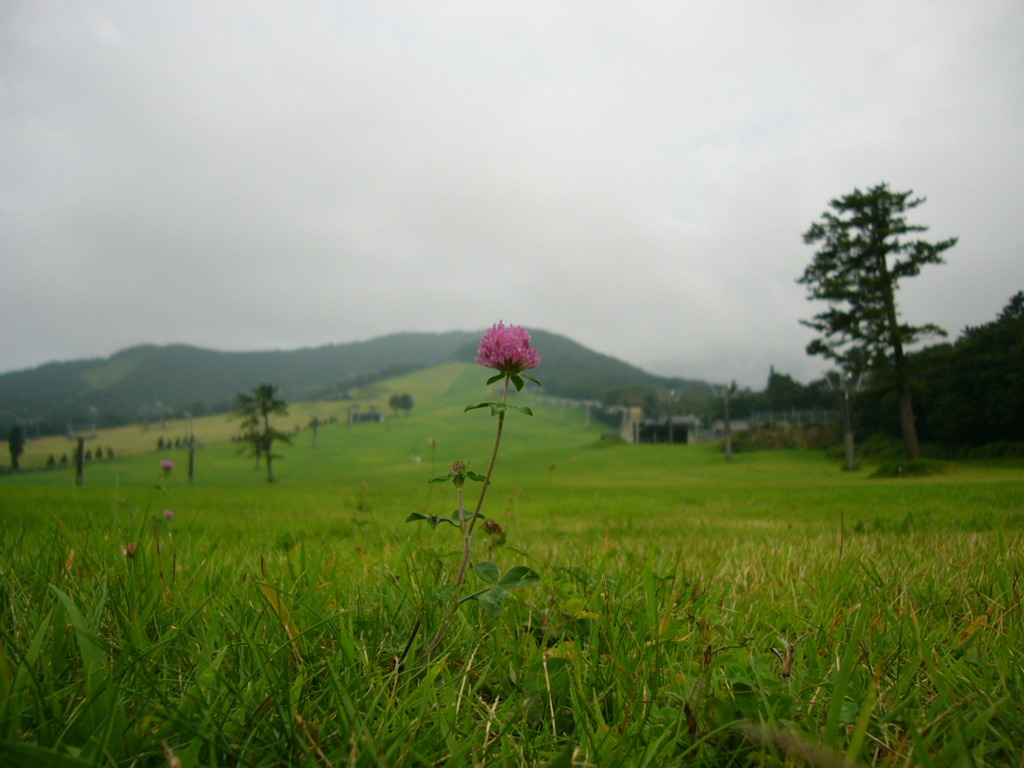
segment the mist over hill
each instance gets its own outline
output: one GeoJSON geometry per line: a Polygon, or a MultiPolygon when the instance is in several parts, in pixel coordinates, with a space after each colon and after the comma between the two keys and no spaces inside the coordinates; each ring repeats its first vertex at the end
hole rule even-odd
{"type": "MultiPolygon", "coordinates": [[[[235,394],[265,382],[279,387],[283,397],[290,402],[343,395],[346,390],[388,376],[451,361],[472,362],[482,332],[454,331],[439,333],[403,333],[386,335],[366,341],[284,351],[223,352],[181,344],[163,346],[145,345],[125,349],[108,357],[55,363],[0,375],[0,426],[21,422],[31,424],[33,433],[46,434],[89,425],[108,426],[187,411],[197,415],[231,409],[235,394]]],[[[707,384],[656,376],[614,358],[593,351],[565,337],[546,331],[533,331],[533,338],[544,359],[535,374],[543,381],[545,394],[581,399],[598,400],[620,397],[631,390],[647,390],[670,387],[683,392],[708,392],[707,384]]]]}

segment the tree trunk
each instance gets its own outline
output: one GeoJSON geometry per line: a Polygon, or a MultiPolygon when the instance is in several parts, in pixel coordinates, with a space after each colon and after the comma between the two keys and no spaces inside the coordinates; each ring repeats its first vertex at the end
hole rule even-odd
{"type": "Polygon", "coordinates": [[[272,448],[273,436],[269,422],[269,413],[265,408],[262,413],[264,430],[263,437],[263,444],[266,456],[266,461],[268,480],[269,483],[273,483],[274,479],[272,465],[272,448]]]}
{"type": "Polygon", "coordinates": [[[917,460],[920,456],[920,452],[912,404],[909,371],[903,349],[896,309],[892,278],[883,251],[878,260],[878,270],[882,278],[884,307],[889,331],[890,345],[893,351],[894,368],[897,381],[901,431],[905,447],[905,452],[908,460],[917,460]]]}
{"type": "Polygon", "coordinates": [[[900,424],[905,447],[905,452],[908,460],[915,460],[920,458],[920,450],[916,428],[916,422],[913,410],[908,366],[900,346],[895,359],[895,370],[897,381],[899,400],[900,424]]]}

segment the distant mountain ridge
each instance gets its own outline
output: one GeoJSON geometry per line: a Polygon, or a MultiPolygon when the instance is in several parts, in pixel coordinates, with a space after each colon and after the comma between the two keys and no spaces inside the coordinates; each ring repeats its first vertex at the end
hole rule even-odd
{"type": "MultiPolygon", "coordinates": [[[[231,408],[235,394],[265,382],[276,385],[289,403],[311,399],[377,378],[452,361],[472,362],[482,331],[453,331],[438,333],[395,333],[364,341],[284,351],[222,352],[183,344],[133,346],[105,358],[50,363],[34,368],[0,375],[0,425],[4,430],[16,422],[31,422],[39,434],[65,431],[69,425],[95,424],[102,426],[138,421],[146,414],[219,411],[231,408]]],[[[547,394],[584,399],[600,399],[610,392],[632,388],[687,388],[692,391],[707,390],[703,382],[686,382],[653,375],[619,360],[588,349],[564,336],[540,330],[531,332],[543,359],[537,373],[547,394]]]]}

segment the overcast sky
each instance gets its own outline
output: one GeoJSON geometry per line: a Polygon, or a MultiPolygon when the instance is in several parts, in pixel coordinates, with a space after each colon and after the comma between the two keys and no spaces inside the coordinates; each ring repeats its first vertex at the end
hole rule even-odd
{"type": "Polygon", "coordinates": [[[605,2],[599,0],[524,2],[288,2],[3,0],[0,11],[0,372],[109,353],[134,344],[181,342],[223,350],[284,349],[363,340],[396,331],[482,330],[498,320],[549,330],[653,372],[763,387],[770,366],[808,382],[828,367],[803,352],[812,335],[797,322],[819,311],[795,281],[814,255],[801,236],[835,197],[882,182],[929,198],[911,217],[930,228],[926,239],[961,238],[946,260],[904,283],[898,298],[905,321],[943,325],[952,334],[994,318],[1024,281],[1024,4],[1008,0],[605,2]]]}

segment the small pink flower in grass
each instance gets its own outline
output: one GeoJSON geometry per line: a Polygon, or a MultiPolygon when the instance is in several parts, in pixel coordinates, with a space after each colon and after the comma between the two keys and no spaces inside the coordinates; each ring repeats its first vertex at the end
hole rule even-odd
{"type": "Polygon", "coordinates": [[[537,366],[542,359],[537,349],[530,347],[531,335],[521,326],[505,326],[503,322],[499,322],[486,332],[478,347],[476,361],[480,365],[497,370],[499,374],[493,381],[505,376],[510,377],[518,390],[522,388],[523,383],[520,374],[537,366]]]}
{"type": "Polygon", "coordinates": [[[174,516],[174,512],[170,509],[166,509],[163,513],[164,518],[168,520],[172,519],[174,516]]]}
{"type": "Polygon", "coordinates": [[[160,466],[167,474],[175,468],[174,462],[170,460],[164,460],[160,462],[160,466]]]}

